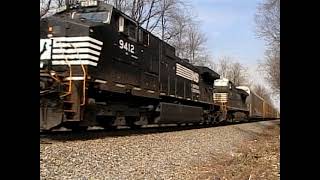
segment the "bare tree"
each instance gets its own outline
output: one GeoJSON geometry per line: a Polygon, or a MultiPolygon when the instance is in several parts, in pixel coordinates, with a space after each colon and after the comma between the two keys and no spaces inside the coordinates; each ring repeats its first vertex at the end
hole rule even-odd
{"type": "Polygon", "coordinates": [[[160,12],[157,8],[159,5],[160,0],[134,0],[128,1],[128,0],[123,3],[127,5],[121,10],[128,14],[131,18],[138,22],[139,25],[144,25],[147,30],[149,30],[150,21],[154,20],[152,19],[154,18],[160,14],[160,12]]]}
{"type": "Polygon", "coordinates": [[[233,82],[235,86],[246,85],[248,86],[250,83],[248,80],[248,75],[247,70],[248,68],[242,64],[234,60],[232,57],[228,56],[223,56],[221,57],[220,57],[217,65],[215,70],[224,78],[226,78],[233,82]]]}
{"type": "Polygon", "coordinates": [[[184,6],[184,3],[182,1],[178,0],[163,0],[161,1],[160,2],[160,25],[161,39],[165,41],[168,41],[175,36],[179,35],[178,34],[173,32],[172,31],[174,24],[174,19],[176,12],[183,11],[183,9],[178,7],[183,6],[184,6]]]}
{"type": "Polygon", "coordinates": [[[226,56],[221,56],[223,57],[218,58],[218,62],[217,66],[215,70],[219,73],[221,77],[227,78],[228,74],[228,71],[230,67],[231,61],[232,61],[230,57],[226,56]]]}
{"type": "Polygon", "coordinates": [[[184,2],[176,0],[166,0],[161,2],[161,10],[159,19],[160,23],[160,33],[157,34],[165,41],[169,43],[175,47],[176,51],[176,55],[184,59],[189,59],[191,64],[199,65],[210,64],[210,56],[206,48],[205,49],[206,38],[199,28],[200,23],[196,21],[197,17],[194,15],[192,15],[188,9],[190,7],[184,0],[184,2]]]}
{"type": "Polygon", "coordinates": [[[266,58],[264,63],[260,65],[265,75],[265,77],[268,81],[272,88],[274,93],[277,94],[281,93],[280,92],[280,53],[276,51],[272,50],[270,50],[266,52],[266,58]]]}
{"type": "Polygon", "coordinates": [[[228,74],[228,79],[230,79],[236,86],[245,85],[247,84],[247,68],[243,65],[238,62],[236,62],[231,64],[228,74]]]}
{"type": "Polygon", "coordinates": [[[252,91],[253,91],[259,96],[263,98],[267,103],[272,105],[273,104],[271,98],[270,94],[266,87],[260,84],[256,84],[252,86],[254,87],[250,89],[252,89],[252,91]]]}
{"type": "Polygon", "coordinates": [[[47,14],[50,9],[51,5],[51,2],[53,1],[49,0],[40,0],[40,18],[47,14]]]}
{"type": "Polygon", "coordinates": [[[126,1],[127,0],[113,0],[110,2],[109,0],[108,3],[113,4],[115,8],[119,9],[120,11],[124,11],[122,10],[126,9],[127,4],[126,1]]]}
{"type": "Polygon", "coordinates": [[[261,4],[259,5],[255,19],[257,27],[257,33],[258,37],[263,38],[267,43],[266,57],[265,62],[261,65],[265,73],[265,78],[269,81],[272,88],[275,94],[280,94],[280,0],[266,0],[261,4]]]}
{"type": "Polygon", "coordinates": [[[149,30],[149,26],[151,19],[159,14],[159,11],[156,11],[154,10],[157,3],[158,5],[159,1],[160,0],[151,0],[150,5],[148,9],[148,13],[147,14],[145,19],[144,17],[144,20],[140,23],[143,24],[145,23],[146,24],[145,27],[148,31],[149,30]]]}
{"type": "Polygon", "coordinates": [[[186,38],[187,30],[188,26],[191,21],[189,17],[182,12],[180,12],[174,14],[174,21],[173,32],[174,32],[178,35],[169,40],[169,43],[173,45],[175,47],[176,51],[176,55],[182,58],[187,58],[186,51],[187,46],[186,45],[186,38]]]}
{"type": "Polygon", "coordinates": [[[40,19],[46,16],[46,15],[51,14],[53,13],[62,10],[59,8],[65,7],[67,3],[72,4],[75,0],[44,0],[40,0],[40,19]]]}
{"type": "Polygon", "coordinates": [[[195,64],[195,63],[199,62],[199,59],[197,59],[197,56],[200,51],[201,53],[201,49],[204,44],[206,41],[206,39],[204,35],[197,27],[199,27],[195,25],[193,26],[189,26],[188,30],[187,43],[188,41],[187,48],[188,54],[191,61],[191,63],[195,64]]]}
{"type": "Polygon", "coordinates": [[[116,8],[120,10],[129,16],[133,19],[138,22],[138,24],[145,28],[149,31],[157,34],[163,40],[167,41],[173,37],[173,35],[178,35],[171,32],[174,19],[174,13],[184,11],[185,7],[183,1],[177,0],[114,0],[108,3],[113,4],[116,8]]]}
{"type": "Polygon", "coordinates": [[[216,69],[216,64],[210,60],[213,58],[211,57],[210,53],[204,50],[202,50],[198,56],[197,54],[197,60],[195,64],[196,65],[201,66],[205,66],[213,70],[216,69]]]}
{"type": "MultiPolygon", "coordinates": [[[[61,7],[65,5],[67,3],[63,0],[55,0],[55,1],[57,5],[57,7],[61,7]]],[[[74,1],[72,0],[66,0],[69,1],[71,3],[74,1]]]]}
{"type": "Polygon", "coordinates": [[[280,45],[280,0],[265,0],[264,3],[263,3],[258,6],[258,10],[255,19],[257,26],[257,33],[258,37],[265,39],[269,44],[269,46],[280,45]]]}

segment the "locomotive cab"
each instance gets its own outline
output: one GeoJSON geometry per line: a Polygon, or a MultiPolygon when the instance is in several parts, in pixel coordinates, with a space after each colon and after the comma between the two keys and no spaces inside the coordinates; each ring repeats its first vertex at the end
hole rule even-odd
{"type": "Polygon", "coordinates": [[[101,4],[96,1],[86,1],[71,5],[67,4],[67,8],[50,16],[40,19],[40,130],[49,130],[63,124],[76,124],[78,127],[80,121],[87,115],[86,111],[91,108],[90,103],[88,90],[91,83],[88,83],[92,69],[98,65],[102,52],[105,40],[105,36],[101,36],[101,32],[110,30],[111,17],[113,8],[111,5],[101,4]]]}
{"type": "Polygon", "coordinates": [[[239,92],[241,95],[242,100],[244,103],[248,103],[248,102],[247,100],[250,95],[250,88],[246,86],[237,86],[236,88],[239,92]]]}
{"type": "Polygon", "coordinates": [[[40,20],[40,130],[52,130],[61,125],[71,129],[96,125],[101,116],[104,122],[98,123],[108,126],[116,121],[123,125],[124,116],[135,122],[136,116],[144,115],[148,105],[135,103],[138,97],[154,98],[148,101],[154,104],[155,99],[159,99],[158,80],[159,70],[158,66],[159,58],[157,51],[159,47],[159,40],[144,29],[128,16],[112,6],[101,1],[79,1],[73,4],[67,4],[65,9],[55,13],[40,20]]]}
{"type": "Polygon", "coordinates": [[[237,86],[236,88],[239,94],[241,99],[238,100],[240,100],[242,109],[249,109],[249,104],[247,99],[248,99],[250,95],[250,91],[249,87],[245,86],[237,86]]]}
{"type": "Polygon", "coordinates": [[[220,78],[222,79],[218,79],[214,81],[214,88],[216,93],[221,92],[221,93],[225,92],[225,93],[229,91],[232,87],[232,86],[231,82],[228,79],[224,78],[220,78]]]}
{"type": "Polygon", "coordinates": [[[248,115],[248,108],[246,102],[247,96],[249,95],[247,91],[242,88],[245,86],[239,87],[235,87],[233,83],[227,79],[226,78],[223,78],[215,80],[214,85],[214,100],[215,104],[219,104],[221,108],[221,112],[225,114],[226,118],[227,119],[232,120],[232,121],[236,119],[245,119],[248,115]]]}

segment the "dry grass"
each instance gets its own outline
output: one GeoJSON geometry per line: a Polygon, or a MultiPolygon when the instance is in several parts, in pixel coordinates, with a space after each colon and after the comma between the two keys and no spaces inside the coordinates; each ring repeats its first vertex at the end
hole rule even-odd
{"type": "Polygon", "coordinates": [[[247,132],[252,134],[252,139],[240,143],[238,147],[236,152],[226,153],[216,154],[211,160],[209,164],[195,166],[194,169],[198,175],[197,179],[224,180],[224,179],[233,180],[273,180],[280,179],[280,166],[279,160],[280,156],[279,153],[280,149],[279,144],[280,139],[279,136],[279,127],[275,126],[270,126],[261,133],[257,133],[247,132]]]}

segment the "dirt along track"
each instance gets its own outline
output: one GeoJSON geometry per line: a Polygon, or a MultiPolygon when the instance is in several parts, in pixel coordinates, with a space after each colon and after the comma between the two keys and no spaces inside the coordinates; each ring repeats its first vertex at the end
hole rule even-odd
{"type": "Polygon", "coordinates": [[[206,128],[173,127],[148,128],[141,130],[120,130],[108,132],[98,130],[87,133],[74,133],[66,132],[42,137],[40,149],[41,179],[222,179],[279,179],[279,162],[280,120],[274,121],[267,121],[206,128]]]}

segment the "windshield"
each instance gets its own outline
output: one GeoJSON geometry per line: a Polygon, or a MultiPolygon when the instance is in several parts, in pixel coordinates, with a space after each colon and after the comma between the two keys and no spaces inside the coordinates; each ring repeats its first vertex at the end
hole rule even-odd
{"type": "Polygon", "coordinates": [[[220,79],[214,81],[214,86],[217,87],[227,87],[229,82],[228,80],[220,79]]]}
{"type": "Polygon", "coordinates": [[[106,11],[102,11],[104,12],[97,12],[81,13],[79,14],[80,18],[84,18],[84,19],[96,22],[103,23],[109,23],[110,21],[110,12],[106,11]]]}

